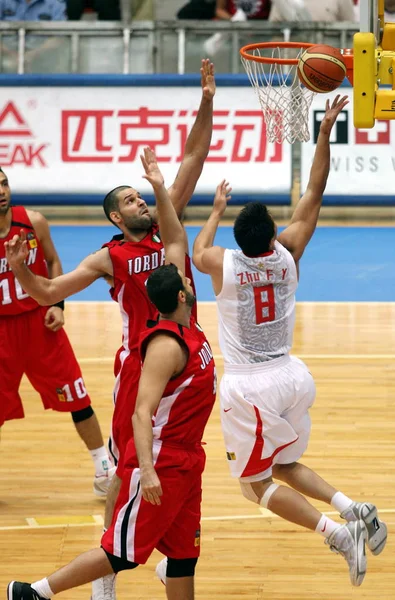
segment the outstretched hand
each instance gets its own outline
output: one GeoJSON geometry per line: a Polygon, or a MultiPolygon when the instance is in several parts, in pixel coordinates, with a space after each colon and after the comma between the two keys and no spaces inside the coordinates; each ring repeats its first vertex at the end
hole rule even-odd
{"type": "Polygon", "coordinates": [[[154,188],[157,187],[161,187],[164,183],[164,179],[162,174],[159,168],[155,154],[150,147],[145,147],[143,151],[145,155],[140,155],[141,161],[143,165],[145,172],[144,178],[148,180],[154,188]]]}
{"type": "Polygon", "coordinates": [[[29,252],[27,244],[26,233],[22,228],[19,235],[14,235],[10,241],[4,243],[5,250],[6,256],[7,261],[11,269],[17,268],[23,264],[27,258],[29,252]]]}
{"type": "Polygon", "coordinates": [[[201,82],[203,94],[204,98],[208,100],[212,100],[214,96],[216,91],[216,87],[214,75],[214,66],[212,62],[208,59],[202,59],[202,65],[200,70],[201,76],[201,82]]]}
{"type": "Polygon", "coordinates": [[[231,198],[230,192],[233,191],[229,183],[224,179],[217,187],[213,205],[213,210],[221,216],[223,215],[226,209],[227,203],[231,198]]]}
{"type": "Polygon", "coordinates": [[[323,133],[329,134],[337,118],[340,113],[349,102],[348,96],[340,97],[340,93],[334,100],[331,105],[329,100],[326,101],[325,116],[321,124],[320,131],[323,133]]]}

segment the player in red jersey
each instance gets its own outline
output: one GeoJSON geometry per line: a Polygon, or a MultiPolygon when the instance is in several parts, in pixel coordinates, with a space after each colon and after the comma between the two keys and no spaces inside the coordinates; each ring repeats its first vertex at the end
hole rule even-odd
{"type": "Polygon", "coordinates": [[[94,493],[105,497],[114,470],[103,442],[102,434],[82,377],[81,371],[63,327],[64,323],[63,302],[59,302],[57,306],[42,307],[26,293],[10,269],[5,256],[5,244],[23,229],[27,232],[27,265],[33,274],[52,278],[62,274],[62,267],[51,237],[47,221],[40,213],[11,205],[11,192],[6,174],[0,168],[0,379],[1,383],[0,402],[0,427],[7,421],[24,417],[23,405],[18,391],[23,374],[26,374],[31,383],[40,395],[45,408],[61,412],[70,412],[76,428],[91,454],[95,465],[94,493]]]}
{"type": "MultiPolygon", "coordinates": [[[[200,524],[201,478],[205,463],[205,454],[201,444],[204,429],[214,404],[216,383],[215,369],[211,349],[202,331],[191,314],[195,298],[189,279],[182,274],[185,262],[184,232],[168,196],[153,154],[146,148],[143,163],[149,180],[154,187],[167,257],[173,263],[162,266],[152,272],[147,281],[147,290],[149,297],[159,311],[158,321],[140,335],[140,353],[143,364],[133,422],[134,436],[128,443],[122,477],[122,485],[111,526],[103,536],[101,547],[85,553],[50,576],[32,584],[13,581],[8,585],[8,600],[32,600],[49,599],[55,594],[86,583],[97,577],[112,576],[121,570],[132,569],[145,563],[155,548],[167,555],[166,592],[168,600],[194,600],[194,572],[200,549],[200,524]]],[[[16,254],[21,253],[21,243],[18,239],[13,246],[16,254]]]]}
{"type": "MultiPolygon", "coordinates": [[[[132,434],[131,417],[133,413],[140,373],[140,362],[136,344],[138,336],[147,323],[157,312],[145,293],[145,282],[151,272],[163,262],[162,242],[158,238],[158,230],[155,220],[150,216],[147,205],[137,190],[129,186],[120,186],[109,192],[104,201],[104,210],[107,216],[122,232],[102,249],[86,258],[75,270],[50,281],[34,277],[24,265],[16,266],[19,278],[26,290],[42,304],[50,304],[80,291],[101,277],[113,283],[113,298],[119,302],[124,327],[122,347],[118,353],[115,366],[116,380],[114,395],[116,401],[114,411],[111,441],[111,448],[114,458],[120,462],[117,473],[122,474],[122,458],[126,445],[132,434]]],[[[201,70],[202,98],[195,122],[187,140],[183,160],[174,183],[168,191],[179,218],[194,191],[210,147],[212,128],[213,99],[215,92],[214,67],[209,60],[203,60],[201,70]]],[[[120,485],[120,476],[115,476],[112,480],[106,503],[105,528],[110,524],[120,485]]],[[[190,258],[185,254],[187,269],[190,258]]],[[[187,240],[185,234],[185,252],[187,253],[187,240]]]]}

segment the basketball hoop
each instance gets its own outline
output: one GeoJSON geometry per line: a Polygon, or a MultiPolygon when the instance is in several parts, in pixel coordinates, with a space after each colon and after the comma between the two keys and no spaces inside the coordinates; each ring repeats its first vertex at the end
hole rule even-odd
{"type": "Polygon", "coordinates": [[[298,77],[297,73],[298,59],[303,52],[315,44],[307,43],[279,42],[270,42],[245,45],[240,51],[241,59],[250,81],[258,96],[265,120],[268,141],[281,143],[285,140],[291,143],[298,141],[308,141],[310,137],[308,124],[309,112],[315,93],[303,86],[298,77]]]}

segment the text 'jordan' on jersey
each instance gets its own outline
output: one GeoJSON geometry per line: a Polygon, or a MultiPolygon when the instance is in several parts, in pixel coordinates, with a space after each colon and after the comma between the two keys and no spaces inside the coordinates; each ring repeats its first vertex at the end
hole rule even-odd
{"type": "Polygon", "coordinates": [[[142,333],[140,340],[141,355],[143,360],[147,343],[152,335],[162,331],[179,339],[181,344],[187,349],[188,355],[187,363],[182,373],[169,381],[165,389],[161,400],[153,418],[153,438],[163,443],[184,444],[193,446],[201,443],[205,427],[214,405],[216,393],[216,376],[215,365],[211,348],[199,324],[191,317],[190,329],[169,320],[159,320],[155,326],[142,333]]]}
{"type": "MultiPolygon", "coordinates": [[[[146,283],[150,274],[165,263],[165,254],[163,244],[161,240],[158,225],[154,224],[143,239],[135,242],[124,240],[123,234],[114,236],[110,242],[102,246],[108,248],[113,267],[114,279],[114,284],[110,291],[112,299],[119,304],[123,325],[123,349],[127,351],[137,351],[140,333],[146,328],[149,321],[157,319],[158,311],[149,299],[146,290],[146,283]]],[[[191,280],[194,289],[190,260],[190,256],[186,255],[185,273],[191,280]]],[[[194,308],[193,314],[196,318],[196,313],[194,308]]]]}

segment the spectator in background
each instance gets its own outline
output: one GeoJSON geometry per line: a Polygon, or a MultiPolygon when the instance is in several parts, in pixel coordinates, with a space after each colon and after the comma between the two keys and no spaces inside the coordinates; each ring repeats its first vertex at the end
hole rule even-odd
{"type": "Polygon", "coordinates": [[[284,21],[288,22],[297,21],[309,21],[326,22],[330,23],[342,21],[355,21],[354,5],[353,0],[272,0],[272,7],[269,19],[272,22],[279,22],[284,21]]]}
{"type": "Polygon", "coordinates": [[[269,18],[271,6],[271,0],[216,0],[216,10],[215,15],[218,19],[233,20],[233,18],[238,12],[242,11],[245,15],[245,19],[240,18],[235,20],[256,19],[261,19],[265,20],[269,18]]]}
{"type": "Polygon", "coordinates": [[[66,7],[65,0],[34,0],[36,1],[22,0],[18,1],[14,0],[0,0],[0,20],[11,21],[63,21],[67,19],[66,12],[66,7]]]}
{"type": "MultiPolygon", "coordinates": [[[[219,19],[224,20],[230,20],[234,22],[239,21],[245,21],[248,19],[258,19],[267,20],[269,16],[271,7],[271,0],[216,0],[215,16],[219,19]]],[[[218,32],[206,40],[204,44],[204,48],[208,56],[212,57],[224,46],[230,34],[218,32]]]]}
{"type": "MultiPolygon", "coordinates": [[[[49,36],[37,35],[28,31],[25,40],[24,64],[26,73],[59,72],[67,72],[68,68],[67,60],[67,40],[61,36],[55,37],[51,33],[49,36]]],[[[65,0],[0,0],[0,20],[11,21],[21,21],[40,22],[63,21],[67,20],[65,0]]],[[[2,62],[0,66],[3,73],[18,73],[18,39],[17,34],[12,34],[2,38],[1,48],[2,62]]]]}
{"type": "Polygon", "coordinates": [[[120,5],[120,0],[67,0],[67,13],[69,20],[80,20],[86,8],[87,9],[91,9],[97,13],[99,20],[120,20],[121,16],[120,5]]]}
{"type": "Polygon", "coordinates": [[[215,18],[216,0],[191,0],[179,10],[177,14],[177,19],[186,19],[209,20],[215,18]]]}

